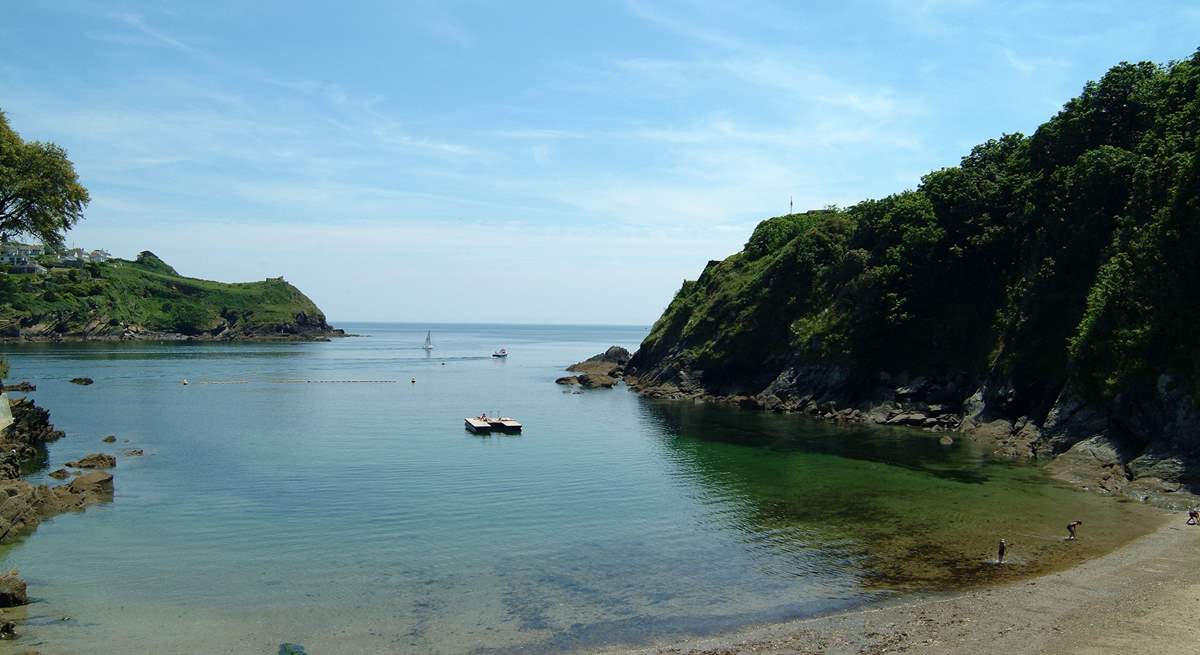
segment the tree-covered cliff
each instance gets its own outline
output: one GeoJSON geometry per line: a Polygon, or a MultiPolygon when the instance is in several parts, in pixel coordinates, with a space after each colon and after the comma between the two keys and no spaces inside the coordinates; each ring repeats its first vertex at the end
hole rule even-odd
{"type": "MultiPolygon", "coordinates": [[[[1108,431],[1122,431],[1144,449],[1162,441],[1163,421],[1196,419],[1195,400],[1200,397],[1200,81],[1199,54],[1167,65],[1121,63],[1082,91],[1030,137],[1012,133],[976,146],[957,166],[928,173],[916,189],[849,207],[775,217],[760,223],[741,252],[708,266],[696,281],[685,282],[630,364],[643,386],[662,385],[715,395],[815,395],[853,404],[881,398],[881,379],[921,377],[938,385],[940,400],[972,401],[963,412],[1043,424],[1066,392],[1115,421],[1108,431]],[[1176,419],[1150,415],[1173,411],[1176,419]]],[[[1164,445],[1175,453],[1197,449],[1200,439],[1181,436],[1164,445]]]]}

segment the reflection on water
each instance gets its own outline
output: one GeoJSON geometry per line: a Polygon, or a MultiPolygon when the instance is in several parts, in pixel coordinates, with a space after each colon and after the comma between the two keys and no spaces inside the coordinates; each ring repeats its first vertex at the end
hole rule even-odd
{"type": "Polygon", "coordinates": [[[959,440],[947,447],[928,434],[906,429],[812,423],[801,417],[745,412],[720,407],[673,402],[643,402],[642,409],[662,431],[663,438],[683,464],[709,489],[719,489],[722,496],[737,499],[738,519],[749,540],[789,552],[799,548],[814,548],[852,561],[867,588],[918,589],[954,589],[1057,568],[1106,551],[1152,528],[1158,517],[1128,502],[1104,501],[1050,481],[1038,469],[987,460],[969,441],[959,440]],[[1001,537],[1020,544],[1019,567],[995,567],[988,557],[1001,537]],[[1093,529],[1087,544],[1063,544],[1065,522],[1085,515],[1093,529]]]}
{"type": "Polygon", "coordinates": [[[274,652],[281,642],[303,643],[308,652],[556,652],[726,629],[850,606],[897,588],[942,588],[996,574],[983,560],[999,535],[1013,543],[1014,571],[1045,567],[1110,546],[1142,525],[1130,508],[1048,484],[1036,470],[987,463],[967,446],[945,447],[913,431],[831,427],[801,418],[640,399],[622,389],[573,394],[553,383],[563,366],[612,345],[636,346],[645,329],[544,326],[433,326],[435,352],[420,350],[428,325],[345,326],[370,337],[312,344],[129,344],[4,346],[16,375],[40,385],[35,395],[69,436],[50,447],[49,466],[104,448],[98,438],[112,432],[147,456],[120,459],[114,503],[50,521],[24,542],[1,553],[0,566],[20,568],[40,602],[28,610],[37,627],[18,647],[53,652],[274,652]],[[521,436],[478,437],[462,431],[462,417],[486,411],[514,415],[526,425],[521,436]],[[1058,533],[1071,517],[1085,520],[1088,538],[1064,551],[1058,533]],[[300,380],[376,380],[402,383],[310,384],[300,380]],[[78,374],[96,379],[90,388],[67,383],[78,374]],[[502,342],[511,354],[507,361],[489,357],[502,342]]]}

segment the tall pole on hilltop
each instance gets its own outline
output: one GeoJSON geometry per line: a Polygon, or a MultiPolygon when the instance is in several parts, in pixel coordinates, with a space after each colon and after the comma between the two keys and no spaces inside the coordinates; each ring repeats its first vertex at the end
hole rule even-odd
{"type": "Polygon", "coordinates": [[[789,214],[790,214],[794,213],[793,206],[793,200],[792,196],[789,196],[789,214]]]}

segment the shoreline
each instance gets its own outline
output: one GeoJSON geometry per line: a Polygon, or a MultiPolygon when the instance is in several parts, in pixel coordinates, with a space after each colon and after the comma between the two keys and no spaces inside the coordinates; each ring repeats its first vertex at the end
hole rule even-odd
{"type": "Polygon", "coordinates": [[[763,624],[720,635],[660,641],[651,645],[591,651],[591,655],[657,655],[686,653],[690,655],[730,655],[750,652],[781,655],[850,654],[877,654],[913,650],[923,653],[998,655],[1066,652],[1111,655],[1145,651],[1168,655],[1190,653],[1200,637],[1195,608],[1200,596],[1200,527],[1184,525],[1184,517],[1163,512],[1163,525],[1115,550],[1060,571],[995,586],[934,595],[928,594],[886,600],[853,610],[774,624],[763,624]]]}

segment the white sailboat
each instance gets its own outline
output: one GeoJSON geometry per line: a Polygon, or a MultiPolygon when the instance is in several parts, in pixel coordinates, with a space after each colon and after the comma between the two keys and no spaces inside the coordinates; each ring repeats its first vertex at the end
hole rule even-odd
{"type": "Polygon", "coordinates": [[[426,339],[423,346],[423,350],[428,351],[432,351],[433,347],[431,339],[431,332],[427,331],[426,339]]]}

